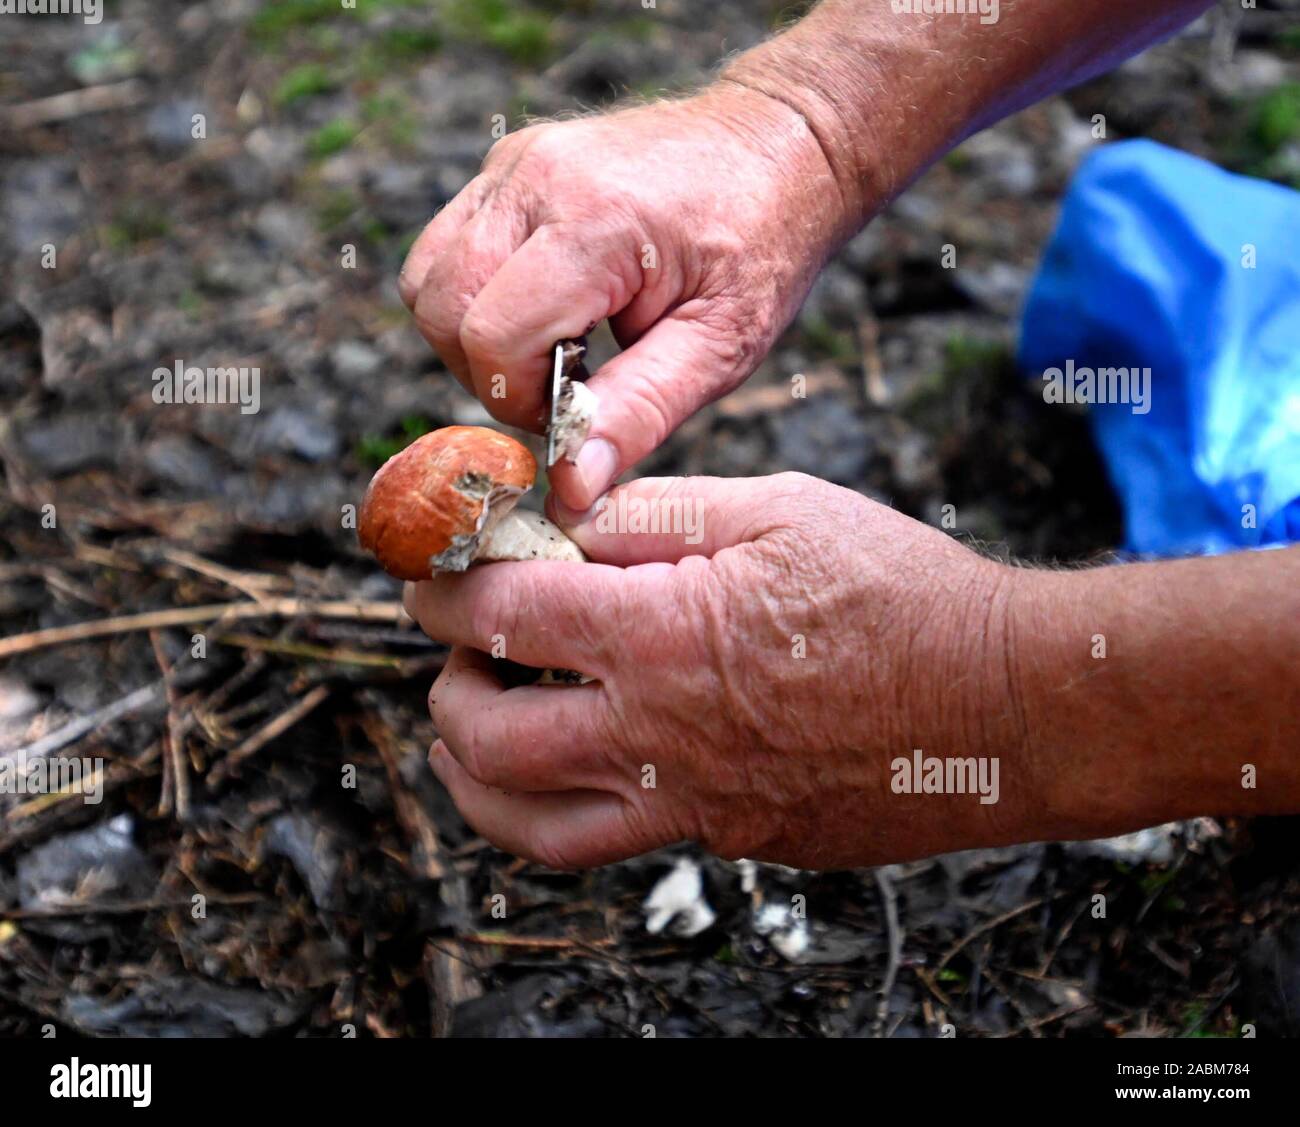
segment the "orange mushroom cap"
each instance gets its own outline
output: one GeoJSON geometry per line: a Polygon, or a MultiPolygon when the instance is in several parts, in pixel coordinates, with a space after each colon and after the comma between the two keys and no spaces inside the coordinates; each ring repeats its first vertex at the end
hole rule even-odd
{"type": "Polygon", "coordinates": [[[537,462],[525,446],[509,436],[485,427],[451,426],[426,434],[387,461],[372,478],[360,508],[358,531],[361,546],[376,556],[383,569],[400,580],[417,581],[430,578],[439,568],[436,559],[456,544],[456,537],[473,537],[481,530],[486,507],[500,503],[512,504],[515,497],[533,486],[537,462]]]}

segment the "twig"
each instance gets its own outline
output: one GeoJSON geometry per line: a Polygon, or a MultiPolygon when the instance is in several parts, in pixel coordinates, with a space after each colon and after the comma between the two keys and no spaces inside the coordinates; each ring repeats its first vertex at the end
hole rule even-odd
{"type": "Polygon", "coordinates": [[[877,867],[874,871],[875,880],[880,893],[885,913],[889,940],[889,955],[885,976],[880,991],[873,1036],[879,1038],[883,1036],[890,1001],[901,959],[902,937],[897,907],[897,897],[892,882],[883,867],[877,867]]]}
{"type": "Polygon", "coordinates": [[[47,755],[64,747],[99,727],[110,723],[142,707],[159,702],[163,696],[163,682],[159,681],[139,688],[119,699],[69,723],[30,744],[11,753],[14,757],[23,756],[28,758],[47,755]]]}
{"type": "Polygon", "coordinates": [[[480,945],[539,950],[583,950],[598,949],[612,946],[614,942],[613,938],[605,937],[589,940],[578,940],[556,937],[538,937],[520,936],[501,933],[471,933],[457,937],[463,942],[480,945]]]}
{"type": "Polygon", "coordinates": [[[1088,908],[1088,902],[1084,901],[1062,927],[1052,945],[1045,955],[1044,959],[1037,972],[1039,976],[1046,976],[1057,954],[1079,919],[1088,908]]]}
{"type": "Polygon", "coordinates": [[[393,669],[402,672],[410,671],[413,665],[417,667],[425,666],[435,659],[433,655],[422,654],[412,658],[404,658],[393,655],[368,653],[360,651],[320,646],[307,643],[292,642],[246,634],[231,633],[218,636],[214,640],[219,644],[246,649],[277,653],[290,656],[341,664],[393,669]]]}
{"type": "Polygon", "coordinates": [[[203,605],[148,612],[47,629],[0,639],[0,660],[55,645],[148,630],[208,622],[224,618],[231,620],[265,617],[321,617],[398,623],[403,613],[401,604],[395,601],[326,601],[281,597],[258,602],[241,602],[203,605]]]}
{"type": "Polygon", "coordinates": [[[268,593],[278,588],[283,589],[289,581],[279,576],[237,571],[225,567],[191,552],[169,545],[161,545],[155,549],[158,556],[172,563],[226,584],[260,603],[267,598],[268,593]]]}
{"type": "Polygon", "coordinates": [[[100,786],[105,773],[102,767],[95,767],[88,780],[83,779],[80,786],[75,789],[63,789],[39,795],[13,808],[6,816],[6,820],[16,822],[35,815],[69,798],[83,797],[88,793],[94,793],[100,786]]]}
{"type": "Polygon", "coordinates": [[[305,717],[328,697],[331,689],[325,685],[318,685],[290,708],[281,713],[244,741],[208,773],[208,788],[215,787],[244,762],[305,717]]]}
{"type": "MultiPolygon", "coordinates": [[[[398,821],[411,844],[422,875],[439,883],[439,892],[443,902],[462,914],[468,905],[469,896],[465,881],[443,849],[434,821],[426,809],[404,784],[400,772],[400,744],[397,737],[383,720],[372,700],[366,700],[370,707],[362,714],[361,727],[383,761],[398,821]]],[[[446,1037],[450,1033],[455,1011],[461,1003],[482,996],[482,987],[476,975],[477,968],[464,950],[460,938],[455,935],[443,945],[429,940],[424,951],[425,976],[430,994],[433,1036],[446,1037]]]]}
{"type": "Polygon", "coordinates": [[[158,630],[150,630],[149,635],[156,660],[164,676],[168,704],[166,730],[164,736],[164,750],[171,780],[165,778],[160,808],[165,815],[174,807],[177,819],[183,822],[188,820],[190,805],[190,791],[188,767],[184,750],[185,739],[178,718],[179,695],[171,680],[173,673],[172,665],[162,647],[162,636],[158,630]]]}
{"type": "MultiPolygon", "coordinates": [[[[191,899],[177,900],[158,900],[90,903],[37,909],[0,909],[0,919],[23,920],[33,920],[63,918],[87,915],[125,915],[177,908],[189,909],[192,905],[191,899]]],[[[267,898],[263,893],[238,893],[226,895],[205,895],[207,904],[234,905],[260,902],[267,898]]]]}
{"type": "Polygon", "coordinates": [[[1047,902],[1049,898],[1038,897],[1010,911],[981,924],[951,947],[935,967],[936,976],[970,941],[987,932],[993,930],[1008,921],[1047,902]]]}
{"type": "Polygon", "coordinates": [[[66,121],[83,115],[133,107],[144,102],[148,96],[147,86],[133,79],[122,82],[88,87],[23,103],[4,111],[0,118],[9,129],[17,130],[66,121]]]}

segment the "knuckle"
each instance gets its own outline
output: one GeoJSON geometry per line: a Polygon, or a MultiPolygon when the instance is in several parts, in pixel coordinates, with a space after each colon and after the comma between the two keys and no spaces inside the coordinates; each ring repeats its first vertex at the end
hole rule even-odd
{"type": "Polygon", "coordinates": [[[563,123],[541,123],[520,132],[521,162],[527,162],[527,174],[530,179],[544,179],[573,163],[573,144],[563,123]]]}
{"type": "Polygon", "coordinates": [[[459,325],[458,340],[463,350],[469,355],[480,355],[493,353],[502,342],[505,335],[500,319],[483,310],[472,308],[466,312],[459,325]]]}
{"type": "MultiPolygon", "coordinates": [[[[510,657],[510,651],[517,632],[519,617],[517,598],[516,581],[510,578],[509,569],[495,568],[491,584],[478,582],[469,597],[468,620],[470,635],[476,648],[489,653],[493,652],[493,641],[499,634],[504,640],[506,657],[510,657]]],[[[479,564],[475,578],[480,580],[489,569],[479,564]]]]}
{"type": "Polygon", "coordinates": [[[450,740],[445,733],[443,737],[450,750],[458,752],[457,758],[468,775],[483,786],[499,786],[489,749],[483,737],[481,726],[472,718],[465,718],[458,726],[459,730],[450,740]]]}

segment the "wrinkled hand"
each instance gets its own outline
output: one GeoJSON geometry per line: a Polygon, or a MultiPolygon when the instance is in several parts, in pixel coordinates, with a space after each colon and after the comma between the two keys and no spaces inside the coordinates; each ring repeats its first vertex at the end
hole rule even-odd
{"type": "Polygon", "coordinates": [[[557,465],[552,482],[565,503],[584,510],[627,468],[657,447],[684,419],[749,376],[796,311],[845,223],[835,182],[817,141],[799,114],[764,95],[722,82],[697,97],[520,130],[494,144],[479,175],[431,222],[414,245],[402,272],[401,291],[422,332],[457,378],[503,423],[541,430],[554,342],[583,335],[607,316],[623,352],[595,374],[588,384],[601,404],[592,432],[575,465],[557,465]]]}
{"type": "Polygon", "coordinates": [[[504,849],[560,869],[607,863],[685,839],[716,852],[820,869],[878,863],[1017,839],[1025,830],[1035,786],[1014,758],[1020,740],[1008,688],[1007,604],[1017,572],[975,554],[941,533],[853,493],[796,473],[758,479],[644,479],[619,488],[575,525],[553,510],[596,563],[497,563],[407,587],[407,608],[430,635],[455,647],[428,700],[439,735],[430,761],[470,825],[504,849]],[[933,756],[1002,755],[1002,794],[998,805],[981,805],[975,795],[894,794],[889,763],[918,747],[933,756]],[[486,653],[533,666],[576,669],[598,680],[579,686],[504,687],[486,653]],[[675,509],[680,534],[611,530],[657,511],[663,527],[675,509]]]}

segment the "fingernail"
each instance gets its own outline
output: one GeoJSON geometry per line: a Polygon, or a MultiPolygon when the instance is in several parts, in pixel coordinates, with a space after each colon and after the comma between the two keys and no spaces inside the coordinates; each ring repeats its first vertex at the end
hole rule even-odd
{"type": "Polygon", "coordinates": [[[407,307],[413,311],[419,294],[421,279],[416,278],[410,268],[410,263],[409,259],[404,263],[399,274],[398,283],[399,294],[407,307]]]}
{"type": "Polygon", "coordinates": [[[441,739],[437,739],[430,748],[429,757],[430,767],[438,778],[442,779],[442,767],[443,759],[448,753],[445,743],[441,739]]]}
{"type": "Polygon", "coordinates": [[[545,505],[547,514],[555,523],[566,529],[573,529],[585,523],[590,517],[593,509],[582,510],[574,509],[563,502],[555,492],[550,492],[547,497],[545,505]]]}
{"type": "Polygon", "coordinates": [[[411,582],[407,582],[403,583],[402,605],[405,613],[412,622],[416,621],[415,608],[416,595],[415,588],[415,584],[411,582]]]}
{"type": "Polygon", "coordinates": [[[584,490],[588,507],[610,487],[618,469],[618,453],[607,440],[598,437],[588,439],[581,448],[575,463],[575,472],[584,490]]]}

